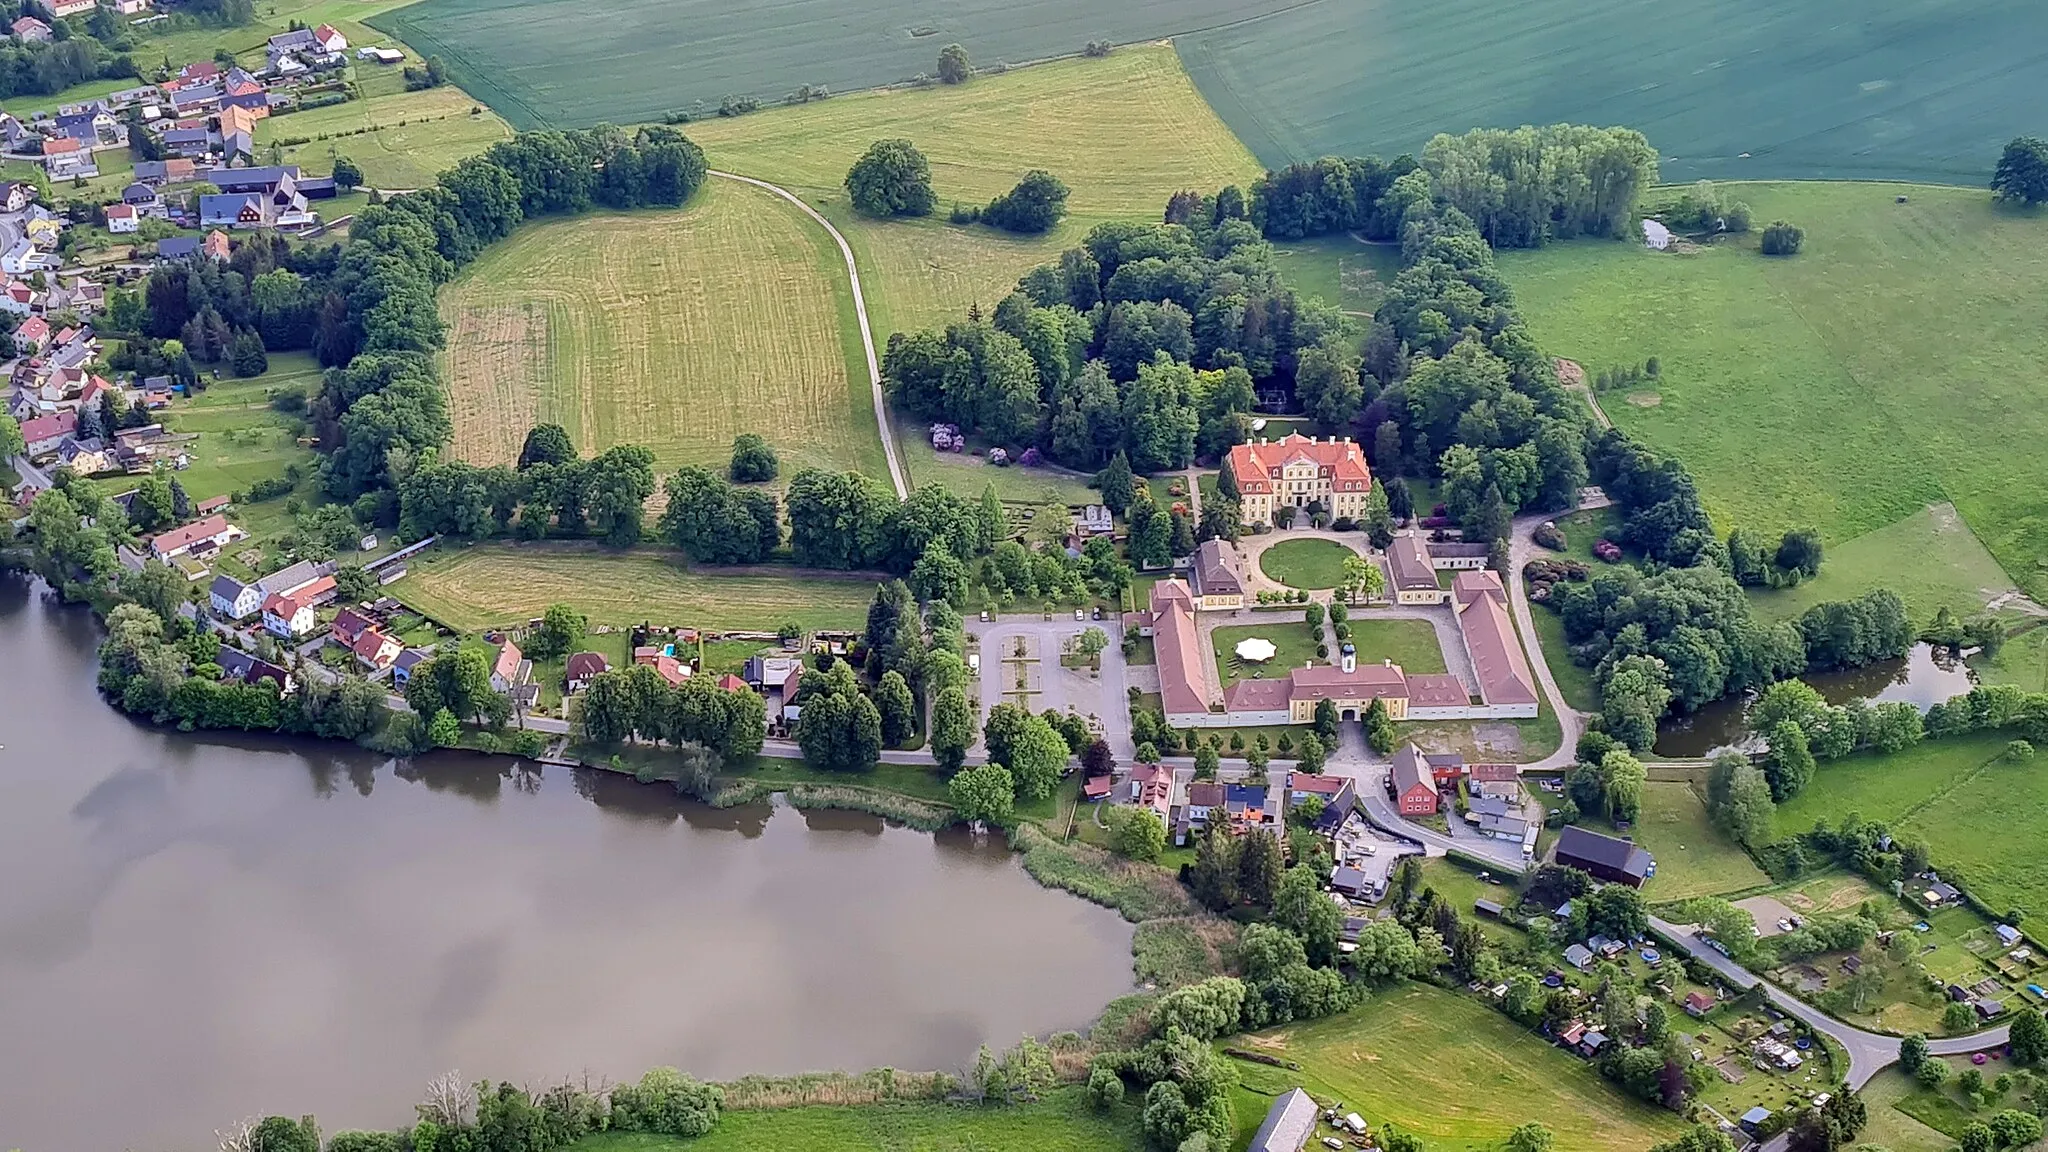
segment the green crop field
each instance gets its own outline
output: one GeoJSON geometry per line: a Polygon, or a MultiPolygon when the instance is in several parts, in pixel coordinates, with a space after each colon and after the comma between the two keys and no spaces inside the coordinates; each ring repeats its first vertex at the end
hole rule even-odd
{"type": "Polygon", "coordinates": [[[384,189],[413,189],[427,186],[438,172],[511,136],[510,126],[458,89],[445,87],[380,96],[266,119],[257,124],[256,143],[261,147],[280,140],[307,140],[283,148],[283,161],[323,174],[333,170],[331,151],[353,159],[363,171],[366,186],[384,189]]]}
{"type": "MultiPolygon", "coordinates": [[[[1685,461],[1720,529],[1741,525],[1771,534],[1801,523],[1819,528],[1831,547],[1922,515],[1927,506],[1950,503],[2007,575],[2037,597],[2048,592],[2048,495],[2037,481],[2048,469],[2048,407],[2032,402],[2026,382],[2048,376],[2048,332],[2034,303],[2048,293],[2048,216],[2005,211],[1972,189],[1864,184],[1737,186],[1760,222],[1784,217],[1807,229],[1805,252],[1793,259],[1764,259],[1750,237],[1685,255],[1652,253],[1634,244],[1588,242],[1500,256],[1533,331],[1547,351],[1579,361],[1590,372],[1659,357],[1663,376],[1653,392],[1602,398],[1614,421],[1685,461]]],[[[1986,575],[1967,549],[1926,549],[1929,532],[1902,528],[1863,550],[1862,563],[1884,570],[1880,579],[1929,603],[1982,596],[1986,575]]]]}
{"type": "Polygon", "coordinates": [[[1239,1061],[1235,1065],[1246,1087],[1237,1094],[1237,1119],[1240,1144],[1258,1126],[1272,1095],[1298,1084],[1320,1099],[1339,1099],[1376,1128],[1388,1122],[1419,1136],[1433,1152],[1495,1152],[1514,1127],[1533,1119],[1553,1129],[1559,1147],[1581,1152],[1635,1152],[1675,1135],[1685,1127],[1679,1117],[1628,1097],[1601,1079],[1593,1067],[1564,1053],[1471,998],[1422,984],[1402,984],[1378,994],[1358,1009],[1338,1016],[1238,1038],[1230,1043],[1302,1064],[1299,1073],[1239,1061]]]}
{"type": "Polygon", "coordinates": [[[847,1152],[976,1152],[999,1149],[1009,1152],[1134,1152],[1144,1146],[1136,1108],[1128,1106],[1104,1116],[1087,1107],[1079,1088],[1059,1089],[1040,1102],[1001,1108],[980,1108],[939,1104],[891,1104],[856,1107],[804,1107],[770,1111],[726,1113],[710,1135],[689,1140],[640,1134],[611,1133],[590,1137],[572,1146],[573,1152],[790,1152],[796,1150],[847,1152]]]}
{"type": "Polygon", "coordinates": [[[1148,41],[1286,7],[1287,0],[1138,0],[1112,5],[1063,0],[1005,3],[1000,0],[963,0],[936,6],[911,0],[799,0],[777,5],[733,5],[710,0],[617,0],[594,20],[589,6],[569,0],[425,0],[375,20],[418,51],[441,55],[455,79],[525,129],[653,120],[676,110],[702,117],[730,96],[749,96],[770,104],[808,83],[840,93],[909,81],[919,73],[935,73],[938,50],[949,42],[963,43],[977,67],[1077,54],[1088,40],[1148,41]]]}
{"type": "Polygon", "coordinates": [[[511,463],[534,422],[560,422],[587,455],[616,444],[646,445],[663,471],[687,463],[723,465],[739,432],[759,432],[780,452],[786,473],[809,465],[887,475],[841,261],[825,232],[783,200],[756,189],[714,179],[686,210],[597,215],[530,225],[491,249],[442,292],[441,307],[450,327],[445,367],[455,416],[457,453],[476,464],[511,463]]]}
{"type": "Polygon", "coordinates": [[[1673,781],[1652,781],[1643,786],[1641,818],[1631,828],[1631,835],[1653,854],[1658,872],[1645,887],[1646,896],[1658,902],[1734,892],[1768,884],[1770,880],[1740,847],[1710,824],[1704,805],[1689,784],[1673,781]]]}
{"type": "Polygon", "coordinates": [[[789,186],[826,214],[847,235],[861,267],[878,344],[889,332],[955,322],[975,300],[991,308],[1026,270],[1051,259],[1104,219],[1157,219],[1173,191],[1251,182],[1261,169],[1202,100],[1169,47],[1123,48],[1106,59],[1065,60],[977,79],[964,87],[867,93],[687,125],[685,131],[704,147],[713,166],[789,186]],[[874,140],[895,137],[911,139],[930,159],[941,215],[919,221],[872,221],[852,213],[843,188],[844,174],[874,140]],[[942,217],[951,202],[985,203],[1033,167],[1048,169],[1070,186],[1069,218],[1047,236],[1023,239],[988,228],[950,226],[942,217]]]}
{"type": "Polygon", "coordinates": [[[768,569],[740,573],[691,570],[677,554],[648,548],[618,553],[586,544],[484,545],[438,552],[410,562],[410,575],[390,587],[395,597],[442,623],[465,632],[522,622],[540,615],[550,603],[570,603],[596,623],[622,625],[645,623],[713,629],[773,630],[786,621],[808,628],[858,628],[874,592],[873,580],[807,571],[768,569]]]}
{"type": "Polygon", "coordinates": [[[1661,151],[1665,178],[1874,178],[1983,181],[2007,138],[2038,130],[2039,93],[2048,82],[2048,60],[2037,49],[2048,37],[2048,9],[2011,0],[1900,0],[1880,8],[1839,0],[1792,5],[1750,0],[1708,6],[1624,0],[1457,0],[1407,5],[1393,0],[1312,0],[1175,40],[1204,94],[1254,151],[1271,164],[1328,154],[1417,152],[1434,133],[1557,122],[1628,125],[1643,130],[1661,151]]]}
{"type": "Polygon", "coordinates": [[[1259,557],[1259,567],[1267,578],[1294,588],[1311,590],[1330,589],[1342,585],[1344,578],[1343,561],[1358,554],[1345,545],[1324,538],[1303,538],[1282,541],[1266,549],[1259,557]]]}

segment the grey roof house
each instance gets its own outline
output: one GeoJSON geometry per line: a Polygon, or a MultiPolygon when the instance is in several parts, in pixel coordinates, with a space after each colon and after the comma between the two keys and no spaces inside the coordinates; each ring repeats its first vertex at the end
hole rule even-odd
{"type": "Polygon", "coordinates": [[[1298,1086],[1277,1098],[1249,1144],[1247,1152],[1300,1152],[1314,1132],[1318,1113],[1315,1101],[1298,1086]]]}

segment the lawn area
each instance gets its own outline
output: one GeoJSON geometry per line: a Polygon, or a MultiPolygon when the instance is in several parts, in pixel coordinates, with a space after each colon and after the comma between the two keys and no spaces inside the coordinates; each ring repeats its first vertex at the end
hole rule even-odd
{"type": "Polygon", "coordinates": [[[1753,590],[1750,598],[1759,614],[1776,619],[1793,619],[1817,603],[1852,599],[1878,587],[1898,592],[1916,622],[1929,619],[1943,606],[1964,618],[1983,612],[1987,604],[2017,591],[2012,581],[1948,503],[1941,503],[1914,513],[1897,522],[1828,548],[1819,576],[1789,589],[1753,590]]]}
{"type": "Polygon", "coordinates": [[[2048,691],[2048,627],[2037,626],[2009,640],[1995,658],[1976,657],[1968,661],[1984,683],[2016,685],[2030,692],[2048,691]]]}
{"type": "Polygon", "coordinates": [[[1653,854],[1658,872],[1645,886],[1645,897],[1660,902],[1736,892],[1769,884],[1771,878],[1759,869],[1744,850],[1711,825],[1703,803],[1686,782],[1650,781],[1643,786],[1641,816],[1631,829],[1633,837],[1653,854]]]}
{"type": "MultiPolygon", "coordinates": [[[[1094,224],[1111,219],[1157,219],[1173,191],[1235,183],[1248,187],[1261,168],[1198,95],[1170,47],[1124,47],[1106,59],[1063,60],[976,79],[964,87],[865,93],[740,117],[694,122],[686,128],[715,166],[789,186],[831,218],[853,245],[860,265],[878,345],[892,332],[956,322],[972,302],[991,309],[1023,273],[1076,244],[1094,224]],[[940,208],[936,216],[919,221],[871,221],[852,213],[842,186],[848,168],[874,140],[908,137],[929,157],[940,208]],[[1050,170],[1071,188],[1067,220],[1042,238],[1018,238],[983,227],[958,227],[943,221],[951,202],[985,203],[1032,167],[1050,170]]],[[[1111,19],[1139,5],[1095,9],[1090,20],[1111,19]]]]}
{"type": "Polygon", "coordinates": [[[1288,284],[1304,295],[1313,296],[1354,315],[1368,315],[1375,309],[1400,270],[1398,245],[1362,243],[1346,235],[1288,241],[1274,251],[1274,263],[1288,284]]]}
{"type": "Polygon", "coordinates": [[[855,326],[842,313],[843,265],[828,237],[794,207],[758,189],[714,180],[684,210],[602,214],[530,225],[489,250],[442,293],[441,308],[450,328],[445,364],[456,428],[455,451],[478,464],[511,463],[535,422],[560,422],[587,456],[619,443],[648,446],[663,472],[687,463],[724,467],[736,434],[758,431],[780,452],[785,476],[810,465],[887,477],[855,326]]]}
{"type": "Polygon", "coordinates": [[[1592,1067],[1567,1055],[1474,1000],[1427,985],[1405,983],[1381,993],[1350,1013],[1235,1039],[1233,1044],[1301,1063],[1299,1073],[1239,1061],[1235,1065],[1245,1086],[1238,1094],[1237,1118],[1240,1142],[1256,1128],[1273,1094],[1299,1083],[1319,1099],[1340,1099],[1375,1127],[1390,1122],[1421,1137],[1433,1152],[1496,1152],[1512,1128],[1534,1119],[1553,1129],[1559,1147],[1581,1152],[1637,1152],[1683,1130],[1681,1118],[1627,1097],[1601,1079],[1592,1067]]]}
{"type": "Polygon", "coordinates": [[[1336,588],[1344,582],[1343,561],[1359,554],[1354,550],[1333,540],[1312,537],[1286,540],[1267,548],[1260,556],[1259,565],[1262,572],[1270,579],[1297,589],[1316,590],[1336,588]]]}
{"type": "Polygon", "coordinates": [[[310,478],[318,463],[315,452],[296,443],[306,433],[303,418],[278,412],[271,405],[272,397],[290,390],[309,395],[318,387],[321,373],[308,353],[278,353],[269,357],[270,369],[262,375],[244,379],[225,376],[191,399],[174,399],[166,422],[175,432],[199,434],[190,447],[191,466],[178,474],[179,482],[195,501],[246,489],[253,482],[283,475],[291,464],[297,463],[310,478]]]}
{"type": "Polygon", "coordinates": [[[1051,468],[996,467],[988,463],[985,452],[942,453],[931,448],[928,425],[916,424],[899,413],[895,421],[898,447],[912,487],[928,483],[939,483],[966,499],[978,499],[984,489],[993,483],[1001,500],[1039,505],[1049,502],[1069,504],[1100,503],[1100,494],[1088,486],[1087,478],[1051,468]]]}
{"type": "Polygon", "coordinates": [[[1369,664],[1390,660],[1409,674],[1438,674],[1446,671],[1446,663],[1434,628],[1428,621],[1401,619],[1377,619],[1353,616],[1348,623],[1359,664],[1369,664]]]}
{"type": "Polygon", "coordinates": [[[266,119],[257,124],[256,143],[260,149],[277,140],[302,139],[309,142],[283,148],[284,162],[300,164],[311,172],[325,174],[332,170],[331,150],[354,160],[363,171],[366,186],[384,189],[414,189],[428,186],[440,171],[512,135],[511,127],[487,109],[473,113],[480,105],[460,88],[440,88],[378,96],[266,119]]]}
{"type": "Polygon", "coordinates": [[[1916,1107],[1906,1101],[1926,1091],[1895,1067],[1880,1073],[1861,1090],[1867,1110],[1868,1123],[1859,1136],[1859,1141],[1887,1148],[1894,1152],[1949,1152],[1955,1145],[1951,1138],[1915,1118],[1901,1106],[1916,1107]]]}
{"type": "Polygon", "coordinates": [[[874,591],[871,579],[838,579],[819,572],[769,569],[738,574],[688,569],[675,553],[649,548],[617,552],[577,543],[479,545],[463,549],[441,549],[409,563],[410,575],[390,587],[393,595],[444,624],[468,632],[535,618],[551,603],[570,603],[596,623],[623,625],[643,622],[714,629],[738,628],[771,630],[790,620],[804,627],[859,628],[874,591]]]}
{"type": "MultiPolygon", "coordinates": [[[[1949,502],[2007,575],[2037,596],[2048,594],[2048,497],[2034,480],[2048,465],[2048,408],[2021,401],[2014,382],[2048,375],[2048,331],[2028,302],[2048,291],[2048,218],[1996,208],[1983,190],[1911,184],[1745,184],[1729,190],[1751,203],[1756,220],[1790,219],[1806,228],[1806,249],[1794,260],[1765,259],[1750,236],[1685,255],[1652,253],[1632,244],[1580,243],[1500,255],[1535,337],[1548,351],[1580,361],[1590,373],[1656,356],[1663,367],[1655,404],[1608,403],[1617,423],[1684,460],[1720,530],[1740,525],[1768,534],[1802,524],[1817,527],[1832,548],[1924,514],[1928,506],[1949,502]]],[[[1930,526],[1902,528],[1865,544],[1861,554],[1922,602],[1975,595],[1986,582],[1974,561],[1914,549],[1941,520],[1930,526]]]]}
{"type": "Polygon", "coordinates": [[[1274,15],[1220,22],[1174,40],[1204,93],[1258,156],[1273,165],[1331,155],[1420,153],[1432,134],[1471,127],[1558,123],[1624,125],[1642,130],[1659,150],[1665,178],[1922,179],[1982,184],[2006,140],[2040,127],[2029,114],[2045,77],[2036,45],[2048,41],[2048,9],[1988,1],[1905,0],[1876,10],[1841,0],[1788,7],[1768,0],[1736,0],[1708,8],[1676,2],[1451,0],[1421,5],[1382,0],[1293,5],[1274,15]],[[1934,76],[1922,73],[1928,60],[1941,62],[1934,76]]]}
{"type": "Polygon", "coordinates": [[[1300,615],[1293,613],[1272,613],[1269,623],[1217,627],[1212,634],[1212,646],[1221,684],[1226,687],[1242,679],[1283,679],[1291,669],[1301,667],[1306,663],[1328,663],[1316,657],[1316,642],[1300,615]],[[1270,641],[1277,651],[1271,659],[1258,663],[1242,660],[1235,653],[1236,646],[1243,641],[1254,638],[1270,641]]]}
{"type": "Polygon", "coordinates": [[[1580,711],[1594,712],[1600,709],[1599,692],[1591,670],[1571,660],[1561,616],[1555,611],[1540,605],[1531,605],[1531,616],[1544,658],[1567,706],[1580,711]]]}
{"type": "Polygon", "coordinates": [[[1004,1152],[1132,1152],[1144,1145],[1135,1105],[1104,1116],[1087,1106],[1081,1089],[1065,1087],[1038,1102],[1003,1108],[978,1108],[943,1104],[897,1103],[855,1107],[806,1107],[756,1112],[726,1112],[713,1132],[701,1138],[682,1139],[631,1133],[608,1133],[589,1137],[571,1147],[571,1152],[790,1152],[795,1149],[853,1152],[979,1152],[1000,1149],[1004,1152]]]}

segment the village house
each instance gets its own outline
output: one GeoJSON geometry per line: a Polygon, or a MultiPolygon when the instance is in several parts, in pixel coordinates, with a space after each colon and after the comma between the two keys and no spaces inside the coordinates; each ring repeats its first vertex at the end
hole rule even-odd
{"type": "Polygon", "coordinates": [[[91,13],[97,6],[98,0],[37,0],[37,7],[53,18],[63,18],[91,13]]]}
{"type": "Polygon", "coordinates": [[[571,694],[579,693],[586,689],[592,680],[610,670],[607,658],[601,653],[587,651],[570,654],[565,665],[565,678],[566,690],[571,694]]]}
{"type": "Polygon", "coordinates": [[[114,466],[110,459],[105,442],[98,438],[67,439],[57,453],[57,466],[70,468],[76,475],[89,476],[111,470],[114,466]]]}
{"type": "Polygon", "coordinates": [[[47,271],[57,267],[58,261],[37,249],[32,240],[25,236],[8,247],[0,257],[0,270],[11,276],[26,276],[38,271],[47,271]]]}
{"type": "Polygon", "coordinates": [[[1413,742],[1406,744],[1393,755],[1390,777],[1390,787],[1397,810],[1403,817],[1432,815],[1440,811],[1441,795],[1436,772],[1428,757],[1413,742]]]}
{"type": "Polygon", "coordinates": [[[286,669],[251,655],[229,645],[221,644],[215,658],[215,663],[222,668],[222,681],[252,684],[266,680],[275,684],[281,694],[292,692],[294,685],[294,679],[286,669]]]}
{"type": "Polygon", "coordinates": [[[137,181],[158,187],[170,184],[190,182],[196,179],[197,169],[192,160],[181,157],[174,157],[163,160],[137,162],[134,167],[134,176],[137,181]]]}
{"type": "Polygon", "coordinates": [[[40,457],[54,454],[62,445],[64,441],[75,433],[77,425],[77,413],[71,409],[21,422],[20,429],[26,445],[26,455],[33,461],[40,457]]]}
{"type": "Polygon", "coordinates": [[[1138,764],[1133,767],[1128,777],[1126,798],[1129,803],[1152,810],[1165,822],[1169,821],[1172,809],[1173,775],[1172,769],[1162,765],[1138,764]]]}
{"type": "Polygon", "coordinates": [[[202,243],[200,237],[167,237],[156,242],[156,254],[159,260],[168,261],[188,259],[200,255],[202,243]]]}
{"type": "Polygon", "coordinates": [[[345,607],[337,614],[330,625],[330,633],[334,641],[344,648],[352,647],[363,633],[377,627],[377,620],[355,607],[345,607]]]}
{"type": "Polygon", "coordinates": [[[520,690],[531,682],[532,674],[532,661],[525,658],[520,648],[508,637],[500,647],[493,664],[490,681],[493,690],[504,695],[516,697],[521,694],[520,690]]]}
{"type": "Polygon", "coordinates": [[[1283,1094],[1274,1101],[1248,1147],[1247,1152],[1300,1152],[1315,1133],[1319,1107],[1311,1096],[1297,1086],[1283,1094]]]}
{"type": "Polygon", "coordinates": [[[48,323],[42,317],[32,316],[22,322],[13,335],[13,339],[17,352],[22,355],[34,355],[42,351],[50,340],[50,329],[48,323]]]}
{"type": "Polygon", "coordinates": [[[112,234],[135,233],[139,227],[139,214],[134,206],[124,203],[107,206],[104,211],[107,230],[112,234]]]}
{"type": "Polygon", "coordinates": [[[401,688],[408,683],[414,669],[432,657],[433,653],[431,649],[414,647],[405,649],[396,659],[393,664],[393,684],[401,688]]]}
{"type": "Polygon", "coordinates": [[[263,603],[262,620],[265,630],[283,639],[293,639],[311,633],[317,622],[316,612],[310,596],[299,594],[273,594],[263,603]]]}
{"type": "Polygon", "coordinates": [[[53,31],[49,25],[36,17],[24,15],[13,22],[9,30],[15,39],[24,43],[47,43],[53,39],[53,31]]]}
{"type": "Polygon", "coordinates": [[[1442,604],[1450,598],[1450,591],[1440,586],[1436,569],[1430,559],[1426,543],[1420,536],[1411,533],[1396,535],[1386,550],[1391,588],[1398,605],[1427,605],[1442,604]]]}
{"type": "Polygon", "coordinates": [[[46,173],[52,181],[71,179],[75,177],[92,178],[99,174],[92,153],[81,141],[67,137],[57,137],[46,140],[43,145],[42,160],[46,173]]]}
{"type": "Polygon", "coordinates": [[[376,626],[372,626],[361,631],[349,647],[357,662],[376,675],[391,667],[403,651],[403,645],[376,626]]]}
{"type": "Polygon", "coordinates": [[[23,211],[37,196],[35,186],[17,181],[0,185],[0,212],[13,213],[23,211]]]}
{"type": "Polygon", "coordinates": [[[1328,511],[1333,519],[1354,521],[1363,516],[1373,479],[1361,448],[1349,438],[1321,440],[1293,434],[1276,441],[1265,439],[1232,447],[1225,461],[1239,491],[1241,522],[1248,526],[1274,524],[1274,511],[1282,505],[1305,511],[1312,503],[1328,511]]]}
{"type": "Polygon", "coordinates": [[[94,101],[75,112],[59,115],[54,122],[56,135],[75,139],[87,150],[127,146],[127,128],[111,111],[104,102],[94,101]]]}
{"type": "Polygon", "coordinates": [[[153,537],[150,542],[150,553],[157,559],[167,563],[187,554],[197,557],[209,556],[220,548],[246,537],[244,530],[227,522],[224,517],[216,515],[171,530],[153,537]]]}
{"type": "Polygon", "coordinates": [[[270,37],[265,47],[270,67],[282,75],[288,75],[311,68],[325,67],[341,62],[348,46],[346,38],[330,25],[323,24],[313,29],[296,29],[270,37]]]}

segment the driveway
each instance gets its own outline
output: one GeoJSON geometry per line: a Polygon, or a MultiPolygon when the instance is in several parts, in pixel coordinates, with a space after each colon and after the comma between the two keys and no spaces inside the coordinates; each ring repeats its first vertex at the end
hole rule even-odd
{"type": "MultiPolygon", "coordinates": [[[[1585,727],[1586,715],[1567,706],[1556,684],[1534,623],[1521,572],[1531,558],[1548,552],[1534,543],[1531,533],[1545,521],[1553,518],[1553,514],[1534,514],[1514,519],[1510,542],[1510,572],[1506,581],[1510,592],[1510,608],[1547,704],[1559,719],[1562,737],[1558,750],[1540,761],[1522,766],[1524,772],[1563,771],[1575,764],[1577,742],[1585,727]]],[[[1552,653],[1557,659],[1569,659],[1565,652],[1552,653]]]]}
{"type": "Polygon", "coordinates": [[[1049,708],[1099,719],[1105,739],[1118,760],[1128,762],[1136,751],[1130,732],[1126,666],[1121,647],[1122,627],[1117,619],[1076,621],[1067,613],[1048,621],[1039,616],[999,617],[991,623],[969,622],[966,629],[980,641],[979,703],[983,715],[1003,700],[1017,698],[1017,675],[1023,675],[1029,710],[1036,715],[1049,708]],[[1099,673],[1060,666],[1062,643],[1090,628],[1100,628],[1108,637],[1099,673]],[[1026,657],[1019,659],[1014,656],[1017,641],[1023,641],[1026,657]]]}

